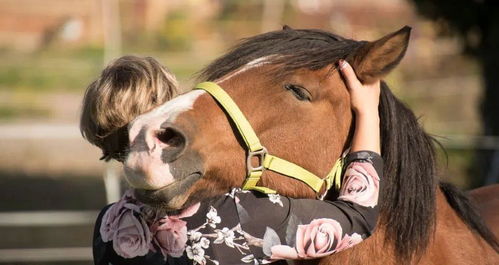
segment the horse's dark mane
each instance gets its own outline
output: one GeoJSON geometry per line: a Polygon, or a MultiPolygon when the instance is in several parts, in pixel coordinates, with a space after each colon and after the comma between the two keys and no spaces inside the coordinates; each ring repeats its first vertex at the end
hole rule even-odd
{"type": "MultiPolygon", "coordinates": [[[[379,109],[381,122],[382,152],[384,160],[384,181],[382,185],[380,210],[381,214],[380,223],[386,231],[385,241],[394,243],[397,257],[407,263],[409,259],[416,257],[426,249],[434,228],[436,207],[435,193],[437,188],[435,152],[433,145],[434,139],[424,132],[414,114],[392,94],[387,85],[383,82],[379,109]]],[[[301,68],[316,70],[334,64],[340,59],[346,58],[365,42],[347,39],[322,30],[297,30],[285,29],[255,36],[244,40],[230,51],[206,67],[200,74],[200,79],[214,81],[234,71],[255,59],[273,55],[280,55],[272,58],[272,63],[281,64],[278,75],[288,75],[301,68]]]]}
{"type": "Polygon", "coordinates": [[[255,36],[244,40],[230,51],[216,60],[200,72],[200,79],[204,80],[213,81],[220,78],[254,60],[260,58],[273,55],[281,55],[273,59],[272,63],[279,64],[283,63],[284,69],[279,69],[279,75],[292,74],[296,69],[305,68],[313,70],[318,70],[342,58],[346,58],[351,52],[360,46],[362,42],[346,39],[331,33],[319,30],[290,30],[275,31],[255,36]]]}
{"type": "Polygon", "coordinates": [[[381,200],[381,218],[380,223],[384,224],[386,229],[386,240],[395,242],[395,249],[399,257],[406,259],[411,258],[423,253],[427,246],[434,228],[436,210],[435,195],[437,182],[436,178],[435,155],[433,144],[434,139],[424,132],[413,112],[402,103],[392,94],[387,85],[383,81],[379,109],[381,129],[382,155],[385,162],[384,167],[384,186],[380,192],[381,200]]]}

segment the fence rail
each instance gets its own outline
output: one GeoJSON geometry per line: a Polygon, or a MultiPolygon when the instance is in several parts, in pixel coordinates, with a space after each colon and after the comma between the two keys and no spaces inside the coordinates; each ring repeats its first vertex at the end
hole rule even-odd
{"type": "Polygon", "coordinates": [[[0,249],[0,263],[23,262],[45,262],[78,261],[92,261],[92,249],[89,247],[75,247],[73,248],[51,248],[29,249],[0,249]]]}
{"type": "Polygon", "coordinates": [[[499,137],[495,136],[482,136],[460,135],[450,135],[443,137],[439,137],[437,138],[446,148],[451,149],[470,149],[491,150],[499,150],[499,137]]]}
{"type": "Polygon", "coordinates": [[[0,226],[18,227],[19,226],[48,226],[75,225],[90,225],[94,223],[99,211],[24,211],[22,212],[0,212],[0,226]]]}

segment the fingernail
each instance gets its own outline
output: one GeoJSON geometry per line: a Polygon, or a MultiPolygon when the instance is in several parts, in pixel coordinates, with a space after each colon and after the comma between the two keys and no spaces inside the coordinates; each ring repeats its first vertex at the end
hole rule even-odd
{"type": "Polygon", "coordinates": [[[340,59],[339,62],[339,68],[342,70],[346,67],[348,63],[346,61],[342,59],[340,59]]]}

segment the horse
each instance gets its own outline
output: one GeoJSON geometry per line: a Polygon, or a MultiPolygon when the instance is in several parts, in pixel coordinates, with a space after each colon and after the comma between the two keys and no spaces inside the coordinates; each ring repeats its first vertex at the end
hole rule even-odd
{"type": "MultiPolygon", "coordinates": [[[[345,38],[322,30],[289,28],[257,35],[244,40],[205,68],[200,74],[200,79],[215,82],[225,90],[241,109],[268,152],[295,163],[319,176],[325,176],[333,164],[350,145],[354,126],[348,91],[337,69],[338,60],[343,59],[349,62],[362,82],[369,83],[384,77],[397,66],[405,54],[409,43],[411,28],[406,26],[375,41],[359,41],[345,38]]],[[[498,242],[471,205],[465,194],[451,185],[439,182],[436,177],[435,142],[423,129],[412,111],[396,98],[386,83],[382,81],[379,109],[384,177],[380,193],[380,216],[375,233],[361,244],[344,251],[317,260],[301,261],[297,264],[499,264],[498,242]]],[[[137,118],[129,126],[130,145],[125,164],[126,176],[140,200],[151,205],[174,212],[200,201],[225,193],[233,187],[241,187],[245,180],[247,165],[245,144],[237,132],[237,127],[212,96],[201,90],[193,90],[137,118]]],[[[283,195],[298,198],[314,198],[318,195],[302,182],[266,169],[258,185],[270,188],[283,195]]],[[[334,199],[339,195],[333,189],[326,198],[334,199]]]]}
{"type": "Polygon", "coordinates": [[[468,194],[471,200],[473,201],[481,215],[496,237],[499,237],[499,184],[494,184],[474,189],[469,191],[468,194]]]}

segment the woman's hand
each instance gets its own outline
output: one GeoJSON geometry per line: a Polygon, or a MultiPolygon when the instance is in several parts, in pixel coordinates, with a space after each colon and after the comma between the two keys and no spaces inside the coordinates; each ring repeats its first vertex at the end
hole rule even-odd
{"type": "Polygon", "coordinates": [[[379,80],[371,84],[362,84],[358,79],[353,69],[348,62],[344,60],[340,60],[339,65],[339,69],[345,80],[345,82],[350,92],[351,100],[351,104],[352,108],[357,115],[362,115],[370,113],[373,113],[377,115],[378,111],[379,100],[380,94],[380,82],[379,80]]]}
{"type": "Polygon", "coordinates": [[[352,67],[345,60],[340,60],[339,65],[339,69],[350,92],[351,104],[353,110],[355,114],[355,125],[356,127],[352,141],[351,152],[364,150],[368,150],[380,153],[380,134],[378,109],[380,94],[380,82],[379,80],[371,84],[362,84],[358,79],[352,67]]]}

